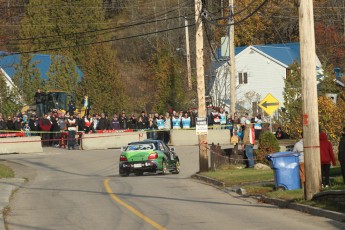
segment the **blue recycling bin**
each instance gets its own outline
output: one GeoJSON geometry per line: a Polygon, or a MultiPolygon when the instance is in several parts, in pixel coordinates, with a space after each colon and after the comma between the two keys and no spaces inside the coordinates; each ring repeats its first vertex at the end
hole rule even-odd
{"type": "Polygon", "coordinates": [[[273,154],[268,155],[267,158],[269,160],[271,168],[274,170],[274,174],[275,184],[276,189],[281,189],[281,188],[285,189],[290,190],[300,189],[299,163],[299,153],[291,152],[278,152],[273,154]]]}

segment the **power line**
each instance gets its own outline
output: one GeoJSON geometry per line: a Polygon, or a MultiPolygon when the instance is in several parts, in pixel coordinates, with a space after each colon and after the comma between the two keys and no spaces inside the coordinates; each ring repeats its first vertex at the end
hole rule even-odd
{"type": "MultiPolygon", "coordinates": [[[[143,18],[141,19],[135,20],[139,22],[136,23],[129,24],[125,24],[115,27],[106,28],[94,30],[90,30],[76,33],[63,34],[59,35],[49,35],[32,37],[20,38],[14,38],[10,40],[16,41],[29,40],[43,38],[59,37],[70,36],[75,36],[80,34],[81,35],[87,33],[93,33],[101,31],[114,30],[121,29],[133,26],[141,25],[154,22],[168,20],[178,18],[180,17],[176,17],[164,19],[152,19],[152,17],[157,17],[157,15],[150,15],[143,18]],[[139,21],[140,20],[151,20],[153,21],[148,21],[140,22],[139,21]]],[[[158,17],[160,17],[168,13],[170,13],[180,8],[175,8],[162,13],[158,14],[158,17]]],[[[186,1],[182,3],[179,5],[188,3],[188,1],[186,1]]],[[[184,17],[189,16],[193,14],[191,14],[187,15],[184,17]]]]}
{"type": "MultiPolygon", "coordinates": [[[[156,31],[147,33],[129,36],[118,38],[110,39],[108,40],[98,41],[87,43],[75,45],[66,46],[51,48],[34,50],[30,51],[16,52],[14,52],[8,55],[19,54],[24,54],[42,52],[51,51],[65,49],[92,45],[106,43],[116,41],[123,40],[140,37],[150,35],[159,33],[166,32],[178,29],[184,28],[187,26],[178,26],[180,27],[175,27],[173,28],[156,31]]],[[[192,24],[189,24],[188,27],[194,26],[195,24],[196,23],[192,24]]],[[[2,55],[5,56],[9,56],[7,55],[2,55]]]]}

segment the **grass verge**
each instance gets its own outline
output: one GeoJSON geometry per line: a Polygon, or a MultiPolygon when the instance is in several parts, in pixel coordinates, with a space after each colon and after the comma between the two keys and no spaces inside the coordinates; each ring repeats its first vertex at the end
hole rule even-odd
{"type": "Polygon", "coordinates": [[[0,165],[0,178],[13,178],[15,175],[14,171],[9,167],[5,165],[1,164],[0,165]]]}
{"type": "MultiPolygon", "coordinates": [[[[213,172],[205,172],[200,174],[225,183],[226,187],[240,186],[246,190],[247,195],[252,196],[265,196],[271,198],[280,199],[321,208],[334,211],[345,213],[345,206],[338,202],[330,201],[308,201],[304,200],[303,189],[293,190],[275,190],[274,175],[273,170],[265,170],[245,169],[238,166],[229,166],[213,172]]],[[[345,190],[345,186],[342,178],[340,175],[340,168],[332,168],[330,172],[331,178],[331,187],[323,189],[322,191],[333,190],[345,190]]]]}

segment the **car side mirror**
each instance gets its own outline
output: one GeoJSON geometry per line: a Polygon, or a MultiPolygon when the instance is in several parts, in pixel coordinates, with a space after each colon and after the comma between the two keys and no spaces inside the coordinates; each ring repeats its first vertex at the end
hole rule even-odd
{"type": "Polygon", "coordinates": [[[175,148],[173,147],[169,149],[172,151],[175,151],[175,148]]]}

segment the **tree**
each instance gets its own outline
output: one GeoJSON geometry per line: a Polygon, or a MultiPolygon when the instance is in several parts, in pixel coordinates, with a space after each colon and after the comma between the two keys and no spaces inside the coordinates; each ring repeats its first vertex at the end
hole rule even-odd
{"type": "Polygon", "coordinates": [[[41,72],[36,66],[38,63],[32,61],[33,55],[29,55],[25,54],[27,55],[22,55],[19,57],[20,59],[19,63],[13,67],[16,69],[15,75],[13,77],[13,81],[16,86],[19,93],[22,99],[25,104],[31,104],[33,101],[35,92],[36,92],[38,88],[42,88],[43,84],[42,80],[41,79],[41,72]]]}
{"type": "Polygon", "coordinates": [[[126,108],[128,100],[126,96],[126,93],[123,89],[122,82],[116,69],[116,64],[112,61],[114,56],[109,47],[104,44],[100,44],[100,45],[92,47],[87,54],[90,57],[88,65],[84,66],[84,75],[78,93],[80,99],[84,95],[88,95],[92,104],[92,112],[104,112],[110,115],[117,113],[126,108]]]}
{"type": "Polygon", "coordinates": [[[302,132],[302,103],[301,80],[301,75],[298,63],[293,63],[290,67],[287,75],[284,81],[285,85],[283,94],[284,100],[284,106],[279,112],[281,118],[280,122],[285,129],[285,131],[290,137],[294,138],[298,138],[300,133],[302,132]]]}
{"type": "Polygon", "coordinates": [[[77,87],[77,84],[80,77],[77,71],[77,68],[76,64],[73,59],[66,55],[67,56],[59,55],[51,55],[51,63],[49,71],[47,75],[49,78],[46,83],[46,87],[45,85],[46,90],[50,91],[55,90],[59,90],[69,92],[69,93],[74,92],[77,87]]]}
{"type": "Polygon", "coordinates": [[[8,87],[4,78],[3,73],[0,73],[0,113],[2,113],[6,115],[12,116],[18,112],[22,106],[20,97],[18,95],[18,91],[17,93],[16,88],[13,88],[12,90],[8,87]]]}
{"type": "Polygon", "coordinates": [[[164,114],[170,108],[177,110],[181,110],[185,109],[188,104],[188,91],[186,87],[186,81],[187,80],[183,81],[180,73],[180,67],[175,55],[175,57],[170,55],[167,47],[159,49],[157,53],[153,55],[152,60],[150,66],[153,72],[151,78],[149,79],[152,83],[153,91],[153,110],[164,114]]]}

